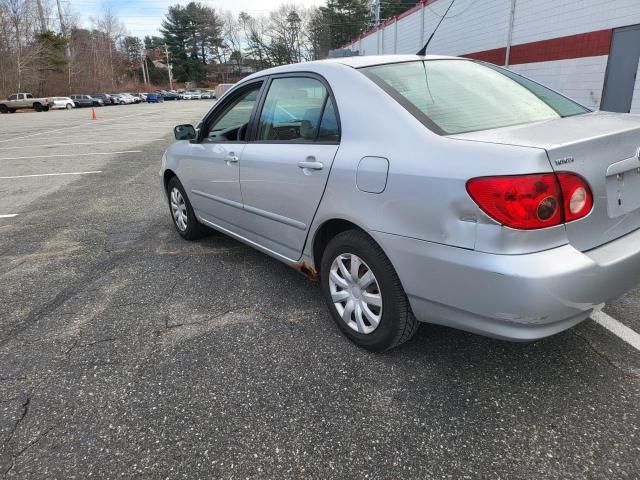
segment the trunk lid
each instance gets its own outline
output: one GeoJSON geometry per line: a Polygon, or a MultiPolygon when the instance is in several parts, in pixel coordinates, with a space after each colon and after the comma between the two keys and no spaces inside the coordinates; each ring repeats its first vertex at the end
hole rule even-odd
{"type": "Polygon", "coordinates": [[[592,212],[585,218],[565,224],[569,242],[576,248],[585,251],[599,246],[640,228],[640,116],[605,112],[596,112],[577,116],[497,129],[454,135],[449,138],[546,149],[551,166],[555,172],[570,171],[580,175],[587,180],[594,196],[594,206],[592,212]]]}

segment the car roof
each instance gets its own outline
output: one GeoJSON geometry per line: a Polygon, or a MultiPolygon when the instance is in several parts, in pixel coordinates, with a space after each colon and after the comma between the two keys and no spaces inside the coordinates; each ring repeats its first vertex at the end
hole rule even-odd
{"type": "Polygon", "coordinates": [[[274,74],[304,71],[322,73],[327,68],[337,65],[341,65],[355,68],[359,68],[377,65],[399,63],[424,60],[455,59],[463,59],[465,58],[451,56],[429,55],[422,56],[416,55],[371,55],[369,56],[357,56],[334,58],[286,65],[275,67],[257,72],[245,78],[241,83],[245,81],[274,74]]]}

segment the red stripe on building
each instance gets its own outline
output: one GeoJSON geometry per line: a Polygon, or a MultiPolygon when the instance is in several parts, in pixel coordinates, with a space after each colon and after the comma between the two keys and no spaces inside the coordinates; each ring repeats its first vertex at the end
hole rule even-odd
{"type": "MultiPolygon", "coordinates": [[[[512,65],[571,59],[595,56],[608,55],[610,50],[612,37],[612,29],[607,29],[568,36],[511,46],[509,64],[512,65]]],[[[506,48],[499,48],[462,55],[466,57],[481,60],[504,66],[506,57],[506,48]]]]}
{"type": "Polygon", "coordinates": [[[487,62],[492,63],[498,65],[504,65],[506,60],[506,48],[498,48],[495,49],[478,52],[462,55],[464,57],[468,58],[487,62]]]}

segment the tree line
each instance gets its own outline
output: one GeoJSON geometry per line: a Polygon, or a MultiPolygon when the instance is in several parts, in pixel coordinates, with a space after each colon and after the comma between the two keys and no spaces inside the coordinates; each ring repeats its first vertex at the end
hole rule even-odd
{"type": "MultiPolygon", "coordinates": [[[[28,91],[38,95],[56,95],[150,89],[169,86],[168,57],[173,81],[178,83],[191,82],[198,84],[235,81],[249,72],[278,65],[324,58],[330,49],[337,48],[373,25],[373,0],[328,0],[320,7],[304,8],[284,3],[266,15],[252,16],[245,12],[236,15],[196,2],[169,7],[157,35],[141,38],[128,34],[124,25],[108,6],[99,15],[85,19],[73,13],[73,3],[56,0],[0,0],[0,96],[19,91],[28,91]]],[[[387,0],[382,3],[382,20],[409,8],[416,0],[387,0]]]]}

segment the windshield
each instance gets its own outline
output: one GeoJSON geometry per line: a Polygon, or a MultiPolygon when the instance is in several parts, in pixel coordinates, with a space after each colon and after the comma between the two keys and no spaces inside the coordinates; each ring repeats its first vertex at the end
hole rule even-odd
{"type": "Polygon", "coordinates": [[[467,60],[433,60],[391,64],[362,68],[362,72],[387,92],[428,127],[439,134],[455,134],[502,127],[581,114],[590,111],[573,101],[541,85],[502,68],[467,60]]]}

